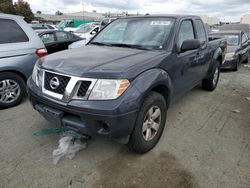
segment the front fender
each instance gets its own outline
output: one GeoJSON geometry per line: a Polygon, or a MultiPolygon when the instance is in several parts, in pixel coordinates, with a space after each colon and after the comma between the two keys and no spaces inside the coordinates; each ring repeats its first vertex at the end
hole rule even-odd
{"type": "Polygon", "coordinates": [[[164,70],[159,68],[154,68],[156,69],[151,69],[146,71],[142,73],[133,81],[133,85],[142,93],[143,97],[141,97],[142,101],[140,101],[141,104],[150,91],[157,87],[162,86],[167,89],[166,90],[167,96],[164,96],[168,105],[169,105],[172,97],[173,92],[173,88],[171,79],[168,73],[164,70]]]}

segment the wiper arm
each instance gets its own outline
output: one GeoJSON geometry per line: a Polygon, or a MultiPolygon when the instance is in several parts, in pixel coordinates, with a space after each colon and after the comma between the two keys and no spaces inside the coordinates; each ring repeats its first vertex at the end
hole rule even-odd
{"type": "Polygon", "coordinates": [[[118,43],[113,43],[110,45],[118,47],[123,47],[132,48],[144,50],[149,50],[149,48],[147,48],[141,45],[128,44],[118,43]]]}
{"type": "Polygon", "coordinates": [[[102,46],[113,46],[111,44],[98,42],[91,42],[90,44],[102,46]]]}

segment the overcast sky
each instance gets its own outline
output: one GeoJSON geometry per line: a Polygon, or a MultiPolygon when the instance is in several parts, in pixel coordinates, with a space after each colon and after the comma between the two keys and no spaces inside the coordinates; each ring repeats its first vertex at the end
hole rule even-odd
{"type": "MultiPolygon", "coordinates": [[[[193,14],[202,15],[215,16],[219,17],[222,21],[239,21],[241,15],[245,14],[250,13],[250,0],[83,0],[84,4],[84,10],[90,11],[95,10],[104,13],[109,11],[112,12],[128,11],[130,13],[136,13],[138,12],[143,14],[148,13],[165,13],[188,14],[193,14]]],[[[44,13],[54,13],[58,10],[64,13],[77,12],[83,10],[82,0],[25,0],[30,3],[31,7],[34,12],[40,10],[44,13]]]]}

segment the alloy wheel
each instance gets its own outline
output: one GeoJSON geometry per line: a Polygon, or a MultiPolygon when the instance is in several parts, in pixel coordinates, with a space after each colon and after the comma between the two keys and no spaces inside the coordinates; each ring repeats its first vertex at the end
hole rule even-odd
{"type": "Polygon", "coordinates": [[[20,95],[21,91],[20,85],[15,81],[11,79],[8,79],[0,81],[0,103],[7,104],[11,103],[17,100],[20,95]]]}
{"type": "Polygon", "coordinates": [[[156,135],[159,129],[161,122],[161,111],[159,107],[158,106],[154,106],[150,108],[146,114],[143,122],[142,131],[143,137],[145,141],[151,141],[156,135]]]}

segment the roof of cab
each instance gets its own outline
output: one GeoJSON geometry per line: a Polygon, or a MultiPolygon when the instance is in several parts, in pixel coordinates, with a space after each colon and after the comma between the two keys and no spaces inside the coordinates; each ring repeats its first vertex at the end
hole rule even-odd
{"type": "Polygon", "coordinates": [[[119,19],[134,18],[165,18],[163,17],[170,18],[175,18],[179,19],[187,17],[190,18],[190,17],[195,18],[200,18],[199,16],[193,15],[186,15],[170,14],[151,14],[153,15],[148,14],[150,15],[136,16],[120,17],[119,19]]]}

